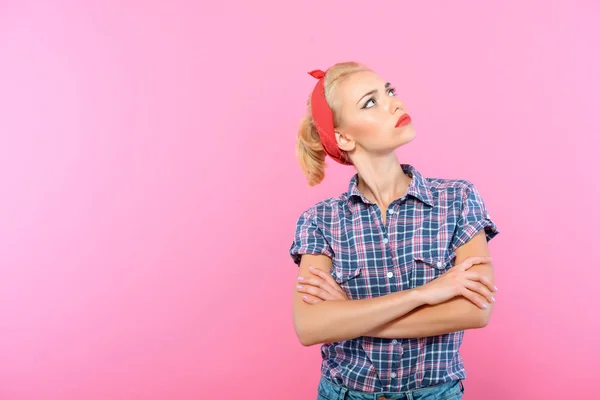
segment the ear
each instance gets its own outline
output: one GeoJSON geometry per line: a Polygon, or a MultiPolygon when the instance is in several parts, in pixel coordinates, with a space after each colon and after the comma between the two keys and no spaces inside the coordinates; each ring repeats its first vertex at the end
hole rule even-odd
{"type": "Polygon", "coordinates": [[[351,152],[349,151],[355,150],[354,149],[356,145],[355,141],[350,137],[346,135],[341,132],[336,130],[335,132],[336,140],[338,147],[342,150],[346,152],[351,152]]]}

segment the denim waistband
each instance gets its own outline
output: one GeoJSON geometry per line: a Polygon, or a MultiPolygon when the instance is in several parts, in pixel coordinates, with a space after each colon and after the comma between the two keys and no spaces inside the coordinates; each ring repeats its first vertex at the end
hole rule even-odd
{"type": "Polygon", "coordinates": [[[333,400],[412,400],[455,399],[460,399],[464,389],[461,380],[457,380],[423,388],[408,391],[398,392],[362,392],[353,390],[334,383],[322,376],[318,388],[320,399],[333,400]]]}

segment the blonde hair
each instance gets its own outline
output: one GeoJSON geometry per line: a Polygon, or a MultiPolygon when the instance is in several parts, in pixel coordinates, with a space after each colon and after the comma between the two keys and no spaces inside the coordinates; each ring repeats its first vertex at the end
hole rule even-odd
{"type": "MultiPolygon", "coordinates": [[[[326,153],[322,144],[312,116],[311,108],[310,95],[307,104],[307,111],[300,124],[296,146],[296,154],[300,165],[308,181],[309,186],[314,186],[322,182],[325,176],[325,163],[326,153]]],[[[327,102],[333,113],[334,122],[334,126],[338,126],[340,113],[336,103],[334,94],[336,89],[345,78],[354,73],[370,70],[365,66],[355,62],[344,62],[336,64],[328,70],[324,80],[325,96],[327,102]]]]}

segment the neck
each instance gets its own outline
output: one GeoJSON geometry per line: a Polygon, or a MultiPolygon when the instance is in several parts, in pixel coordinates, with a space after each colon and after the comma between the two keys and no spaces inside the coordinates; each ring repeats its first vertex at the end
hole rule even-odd
{"type": "Polygon", "coordinates": [[[357,186],[359,191],[369,200],[379,205],[380,208],[385,209],[395,200],[404,196],[412,179],[403,170],[395,155],[394,156],[379,159],[355,160],[354,164],[357,169],[359,178],[357,186]]]}

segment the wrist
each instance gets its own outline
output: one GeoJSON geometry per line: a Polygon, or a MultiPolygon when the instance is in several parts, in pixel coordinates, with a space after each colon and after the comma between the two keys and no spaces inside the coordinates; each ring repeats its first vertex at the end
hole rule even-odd
{"type": "Polygon", "coordinates": [[[409,292],[411,292],[412,301],[416,302],[416,307],[418,307],[429,304],[426,293],[426,290],[421,286],[422,287],[417,287],[409,290],[409,292]]]}
{"type": "Polygon", "coordinates": [[[404,293],[407,297],[409,304],[415,308],[428,304],[425,292],[422,287],[415,288],[400,292],[400,293],[404,293]]]}

